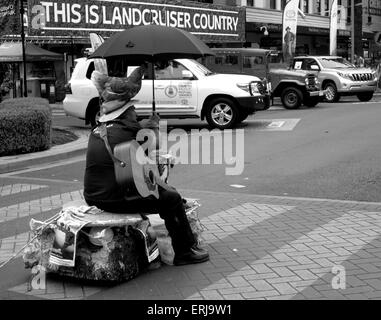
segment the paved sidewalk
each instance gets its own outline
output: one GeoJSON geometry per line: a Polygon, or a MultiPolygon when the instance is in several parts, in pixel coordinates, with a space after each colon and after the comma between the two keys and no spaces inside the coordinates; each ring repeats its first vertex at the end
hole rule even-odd
{"type": "MultiPolygon", "coordinates": [[[[20,257],[0,271],[0,282],[9,279],[5,287],[0,285],[0,299],[99,299],[160,300],[164,299],[181,300],[319,299],[381,299],[381,203],[369,203],[312,199],[305,199],[181,190],[186,197],[199,198],[203,206],[200,211],[201,221],[205,228],[203,237],[211,255],[211,261],[202,264],[177,267],[164,265],[158,269],[147,272],[130,281],[114,286],[104,286],[80,283],[49,276],[45,290],[27,291],[30,271],[24,269],[20,257]],[[335,287],[336,283],[341,283],[342,289],[335,287]],[[10,276],[16,272],[19,276],[10,276]]],[[[39,210],[32,211],[36,206],[26,203],[19,205],[18,216],[5,218],[11,210],[7,207],[0,208],[0,224],[9,225],[8,230],[13,227],[16,219],[38,217],[44,212],[56,212],[65,201],[79,199],[83,196],[80,189],[69,193],[54,195],[41,199],[41,203],[50,203],[47,207],[41,206],[39,210]]],[[[26,230],[18,230],[16,235],[11,235],[0,240],[0,263],[25,244],[29,236],[26,230]]],[[[14,192],[21,192],[18,185],[14,192]]]]}

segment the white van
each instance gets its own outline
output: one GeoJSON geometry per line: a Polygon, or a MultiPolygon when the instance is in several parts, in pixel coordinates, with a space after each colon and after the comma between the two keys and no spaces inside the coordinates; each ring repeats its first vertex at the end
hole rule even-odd
{"type": "MultiPolygon", "coordinates": [[[[176,118],[180,119],[195,118],[206,119],[210,127],[222,129],[230,128],[243,121],[251,114],[259,110],[264,110],[268,108],[268,102],[265,98],[261,81],[258,77],[246,75],[224,74],[213,73],[204,66],[195,60],[187,59],[177,59],[171,61],[169,67],[155,71],[155,92],[156,108],[161,118],[176,118]]],[[[67,87],[67,93],[63,105],[66,114],[85,120],[87,124],[95,125],[99,109],[99,103],[98,92],[90,79],[94,68],[94,60],[81,58],[76,60],[76,65],[71,79],[67,87]]],[[[136,111],[139,117],[148,117],[152,111],[152,80],[146,75],[142,82],[142,87],[138,95],[134,98],[136,111]]],[[[135,67],[129,67],[128,73],[135,67]]]]}

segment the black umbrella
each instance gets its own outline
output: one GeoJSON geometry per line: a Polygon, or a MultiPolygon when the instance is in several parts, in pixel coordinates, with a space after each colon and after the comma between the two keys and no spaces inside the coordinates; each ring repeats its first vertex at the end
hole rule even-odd
{"type": "Polygon", "coordinates": [[[137,65],[145,61],[150,61],[152,64],[153,88],[153,111],[155,111],[155,96],[154,81],[155,77],[154,70],[154,63],[158,61],[185,58],[192,58],[196,59],[204,56],[215,55],[206,44],[189,32],[177,28],[154,25],[148,25],[131,28],[115,34],[98,48],[89,58],[98,58],[127,57],[130,65],[137,65]]]}

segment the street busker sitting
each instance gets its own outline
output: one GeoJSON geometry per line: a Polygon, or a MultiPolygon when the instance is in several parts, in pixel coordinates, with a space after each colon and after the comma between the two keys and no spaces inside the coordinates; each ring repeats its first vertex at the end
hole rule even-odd
{"type": "MultiPolygon", "coordinates": [[[[131,200],[117,183],[114,168],[114,163],[100,135],[100,125],[92,129],[89,139],[86,160],[86,165],[84,181],[84,197],[88,205],[113,213],[159,213],[160,217],[165,220],[165,225],[171,238],[175,255],[173,263],[177,265],[182,265],[203,262],[209,260],[209,253],[198,245],[194,236],[187,218],[182,197],[172,186],[158,187],[159,198],[150,197],[131,200]]],[[[159,123],[159,117],[155,112],[144,125],[138,122],[135,109],[130,100],[138,93],[141,87],[142,78],[146,70],[146,64],[137,68],[128,78],[110,77],[95,71],[92,75],[92,79],[99,92],[102,101],[99,123],[106,124],[108,141],[112,151],[117,144],[136,139],[137,132],[144,127],[158,131],[159,123]]]]}

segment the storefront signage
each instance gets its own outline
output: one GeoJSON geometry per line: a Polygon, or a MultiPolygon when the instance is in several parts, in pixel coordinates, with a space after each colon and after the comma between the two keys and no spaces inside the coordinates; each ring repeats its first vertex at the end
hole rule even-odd
{"type": "Polygon", "coordinates": [[[21,18],[20,13],[19,0],[0,0],[0,35],[7,35],[11,34],[12,35],[21,33],[21,22],[20,24],[21,18]]]}
{"type": "Polygon", "coordinates": [[[98,0],[84,1],[55,0],[49,1],[29,0],[29,35],[36,35],[72,35],[85,36],[92,32],[107,36],[117,31],[136,26],[152,24],[174,27],[186,30],[204,39],[215,40],[224,39],[234,41],[244,41],[245,33],[245,12],[243,8],[222,7],[213,5],[194,4],[179,5],[179,2],[167,1],[154,1],[148,2],[120,0],[98,0]]]}

